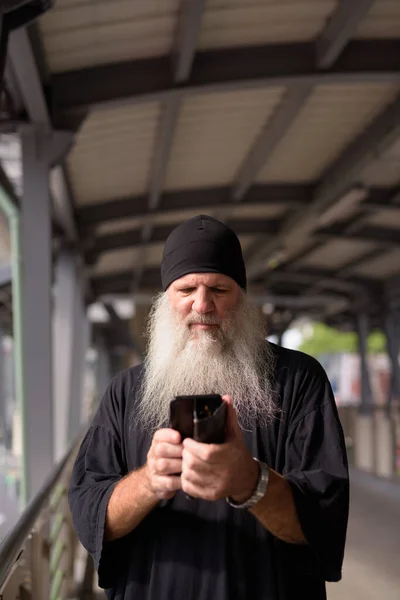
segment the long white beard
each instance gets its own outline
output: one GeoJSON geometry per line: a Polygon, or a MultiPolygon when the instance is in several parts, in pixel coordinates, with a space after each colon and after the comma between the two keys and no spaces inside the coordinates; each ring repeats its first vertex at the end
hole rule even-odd
{"type": "Polygon", "coordinates": [[[263,318],[249,302],[246,295],[242,293],[238,304],[223,321],[216,317],[194,313],[183,319],[172,309],[166,293],[161,293],[157,299],[149,316],[148,333],[149,342],[144,364],[144,377],[137,411],[133,418],[135,425],[149,431],[168,425],[170,400],[176,395],[207,394],[230,394],[238,414],[239,422],[244,428],[256,419],[258,424],[266,426],[276,414],[272,390],[274,358],[265,338],[263,318]],[[192,322],[220,325],[216,330],[193,330],[187,325],[192,322]]]}

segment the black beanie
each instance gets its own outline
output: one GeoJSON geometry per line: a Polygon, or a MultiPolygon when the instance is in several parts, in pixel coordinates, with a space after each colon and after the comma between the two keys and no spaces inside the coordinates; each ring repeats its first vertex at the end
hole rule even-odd
{"type": "Polygon", "coordinates": [[[190,273],[220,273],[231,277],[241,288],[246,289],[246,273],[239,239],[231,229],[213,217],[203,215],[199,215],[181,224],[173,230],[167,239],[164,248],[161,268],[162,286],[165,291],[172,282],[190,273]]]}

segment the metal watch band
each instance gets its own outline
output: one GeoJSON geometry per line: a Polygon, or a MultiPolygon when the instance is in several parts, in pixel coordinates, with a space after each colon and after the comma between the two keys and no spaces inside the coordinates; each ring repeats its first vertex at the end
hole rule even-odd
{"type": "Polygon", "coordinates": [[[259,465],[260,469],[260,473],[256,489],[250,498],[245,502],[240,504],[236,503],[230,498],[226,498],[227,503],[234,508],[241,509],[246,509],[251,508],[257,504],[265,494],[267,490],[269,477],[269,470],[268,466],[257,459],[258,458],[252,457],[259,465]]]}

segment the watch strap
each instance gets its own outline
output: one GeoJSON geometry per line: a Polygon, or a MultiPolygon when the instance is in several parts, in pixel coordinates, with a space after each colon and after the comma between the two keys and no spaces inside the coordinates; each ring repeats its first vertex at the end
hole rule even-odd
{"type": "Polygon", "coordinates": [[[259,464],[260,472],[259,478],[255,490],[249,499],[243,503],[238,503],[230,498],[226,498],[227,503],[234,508],[241,509],[247,509],[251,508],[257,504],[264,496],[267,490],[269,477],[269,470],[268,466],[254,457],[252,458],[259,464]]]}

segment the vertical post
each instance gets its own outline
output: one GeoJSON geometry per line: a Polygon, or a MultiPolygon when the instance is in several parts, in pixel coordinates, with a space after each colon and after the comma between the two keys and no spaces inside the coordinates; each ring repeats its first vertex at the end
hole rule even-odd
{"type": "Polygon", "coordinates": [[[367,356],[367,341],[369,329],[368,317],[366,313],[361,312],[357,316],[358,341],[360,361],[361,399],[360,409],[356,418],[355,431],[355,467],[371,472],[375,471],[376,457],[374,417],[372,411],[372,397],[367,356]]]}
{"type": "Polygon", "coordinates": [[[72,368],[71,383],[71,393],[69,409],[69,440],[73,439],[77,433],[82,423],[84,394],[84,379],[86,368],[86,354],[89,342],[89,322],[86,313],[86,308],[83,295],[83,286],[79,285],[75,297],[74,320],[74,335],[72,368]]]}
{"type": "Polygon", "coordinates": [[[60,460],[68,448],[69,434],[68,426],[70,402],[72,401],[72,366],[74,351],[74,337],[77,332],[75,326],[75,315],[77,288],[77,278],[75,260],[69,252],[62,252],[58,258],[55,273],[55,285],[53,323],[53,357],[54,361],[53,386],[53,402],[54,416],[53,420],[54,442],[54,461],[60,460]]]}
{"type": "Polygon", "coordinates": [[[2,438],[3,443],[7,448],[7,429],[8,425],[6,415],[6,406],[7,398],[6,394],[5,375],[5,370],[4,365],[5,359],[4,355],[3,332],[0,327],[0,431],[2,438]]]}
{"type": "Polygon", "coordinates": [[[368,361],[368,350],[367,345],[368,341],[369,325],[367,313],[362,312],[357,315],[358,344],[360,360],[361,399],[360,412],[367,414],[371,412],[372,404],[372,397],[368,361]]]}
{"type": "Polygon", "coordinates": [[[99,402],[104,394],[110,382],[111,378],[110,358],[109,353],[102,338],[100,340],[99,338],[97,346],[98,356],[96,368],[96,382],[97,398],[99,402]]]}
{"type": "Polygon", "coordinates": [[[25,484],[25,492],[27,501],[38,491],[53,464],[52,415],[52,367],[51,344],[51,260],[52,256],[51,233],[51,205],[48,181],[48,167],[49,137],[40,127],[24,126],[21,130],[23,189],[20,214],[21,272],[22,299],[21,306],[21,324],[24,338],[20,350],[22,355],[23,401],[23,425],[25,484]]]}
{"type": "Polygon", "coordinates": [[[8,39],[9,35],[5,22],[2,8],[0,5],[0,91],[2,92],[3,88],[3,84],[4,72],[7,54],[8,39]]]}
{"type": "Polygon", "coordinates": [[[400,366],[399,362],[400,338],[400,313],[393,310],[387,313],[386,316],[384,326],[387,345],[387,350],[391,366],[391,383],[388,392],[387,405],[389,412],[395,398],[399,402],[400,400],[400,366]]]}

